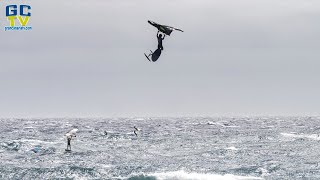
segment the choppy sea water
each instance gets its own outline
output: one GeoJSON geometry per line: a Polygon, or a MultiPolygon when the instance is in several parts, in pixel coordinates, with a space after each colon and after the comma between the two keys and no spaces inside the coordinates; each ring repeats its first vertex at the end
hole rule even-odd
{"type": "Polygon", "coordinates": [[[120,118],[72,119],[0,119],[0,179],[118,179],[141,180],[212,180],[275,179],[320,179],[320,147],[319,143],[320,125],[320,117],[201,117],[197,118],[120,118]],[[79,129],[77,136],[71,141],[72,153],[65,152],[66,144],[65,134],[70,130],[75,128],[79,129]],[[133,132],[134,125],[140,129],[137,137],[133,132]]]}

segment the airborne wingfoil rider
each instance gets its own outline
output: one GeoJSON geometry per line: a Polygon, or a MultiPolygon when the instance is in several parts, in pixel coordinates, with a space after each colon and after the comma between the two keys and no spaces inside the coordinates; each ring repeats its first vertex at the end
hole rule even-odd
{"type": "Polygon", "coordinates": [[[151,53],[149,55],[145,54],[144,54],[147,59],[151,62],[156,62],[159,58],[163,49],[163,41],[166,35],[170,36],[170,35],[174,29],[175,30],[177,31],[184,32],[180,29],[179,29],[169,26],[163,25],[150,21],[147,22],[158,29],[157,35],[158,45],[157,49],[153,52],[150,49],[151,53]]]}

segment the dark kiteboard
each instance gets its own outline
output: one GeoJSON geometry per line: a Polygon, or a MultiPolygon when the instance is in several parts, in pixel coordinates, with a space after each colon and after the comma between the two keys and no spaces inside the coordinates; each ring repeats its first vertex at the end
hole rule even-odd
{"type": "Polygon", "coordinates": [[[159,58],[161,54],[162,50],[161,52],[161,49],[158,49],[153,52],[151,51],[152,52],[148,55],[144,54],[149,61],[152,62],[150,61],[155,62],[159,59],[159,58]],[[149,57],[151,56],[151,61],[149,57]]]}
{"type": "Polygon", "coordinates": [[[173,27],[165,25],[162,25],[155,22],[149,20],[148,23],[157,28],[158,30],[159,31],[165,34],[170,36],[170,35],[172,32],[174,30],[182,32],[184,32],[183,30],[173,27]]]}
{"type": "Polygon", "coordinates": [[[151,57],[152,61],[154,62],[158,60],[160,56],[162,51],[160,50],[162,49],[156,49],[158,50],[154,51],[151,57]]]}

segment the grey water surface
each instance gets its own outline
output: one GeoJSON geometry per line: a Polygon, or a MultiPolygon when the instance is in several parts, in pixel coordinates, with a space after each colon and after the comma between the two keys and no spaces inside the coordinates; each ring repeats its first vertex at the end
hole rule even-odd
{"type": "Polygon", "coordinates": [[[320,179],[320,153],[319,149],[320,117],[212,117],[182,118],[89,118],[13,119],[0,119],[0,179],[128,179],[132,180],[147,179],[196,179],[316,179],[320,179]],[[71,141],[72,151],[66,153],[66,133],[74,128],[78,129],[77,137],[71,141]],[[135,126],[140,129],[137,137],[133,132],[135,126]]]}

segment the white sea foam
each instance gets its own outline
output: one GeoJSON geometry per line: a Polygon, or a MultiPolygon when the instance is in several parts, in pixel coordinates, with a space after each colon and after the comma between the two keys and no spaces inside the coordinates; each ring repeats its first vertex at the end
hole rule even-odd
{"type": "Polygon", "coordinates": [[[14,142],[27,142],[33,144],[55,144],[58,142],[51,142],[45,141],[34,139],[22,139],[18,140],[14,140],[14,142]]]}
{"type": "Polygon", "coordinates": [[[264,179],[259,177],[245,176],[239,176],[230,174],[222,175],[214,174],[190,173],[183,171],[174,171],[172,172],[156,173],[150,174],[148,175],[154,177],[158,180],[168,180],[172,179],[187,180],[228,180],[259,180],[264,179]]]}
{"type": "Polygon", "coordinates": [[[286,133],[282,133],[280,134],[286,137],[296,138],[300,138],[304,139],[305,137],[305,139],[320,140],[320,139],[319,135],[315,134],[300,134],[286,133]]]}
{"type": "Polygon", "coordinates": [[[230,150],[237,151],[238,149],[234,147],[227,147],[226,150],[230,150]]]}

